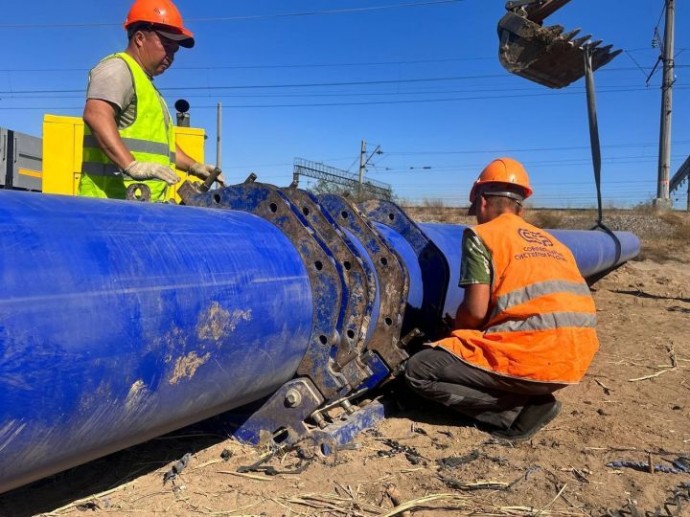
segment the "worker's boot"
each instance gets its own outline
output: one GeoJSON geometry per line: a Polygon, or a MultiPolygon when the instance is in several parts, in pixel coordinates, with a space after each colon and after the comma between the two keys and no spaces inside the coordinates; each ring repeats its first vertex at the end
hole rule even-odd
{"type": "Polygon", "coordinates": [[[491,433],[493,436],[514,442],[524,441],[530,439],[542,428],[554,419],[559,414],[561,407],[561,403],[555,399],[554,395],[545,395],[531,398],[529,402],[522,410],[511,426],[506,430],[498,430],[491,433]]]}

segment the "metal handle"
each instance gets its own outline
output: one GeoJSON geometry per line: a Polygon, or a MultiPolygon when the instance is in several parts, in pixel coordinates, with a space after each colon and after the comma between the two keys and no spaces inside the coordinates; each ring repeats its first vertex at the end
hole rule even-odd
{"type": "Polygon", "coordinates": [[[13,152],[13,162],[16,163],[18,159],[18,140],[17,136],[14,136],[13,141],[14,141],[13,152]]]}
{"type": "Polygon", "coordinates": [[[199,188],[199,192],[203,193],[204,192],[208,192],[211,187],[218,177],[222,172],[220,168],[216,167],[210,174],[199,188]]]}

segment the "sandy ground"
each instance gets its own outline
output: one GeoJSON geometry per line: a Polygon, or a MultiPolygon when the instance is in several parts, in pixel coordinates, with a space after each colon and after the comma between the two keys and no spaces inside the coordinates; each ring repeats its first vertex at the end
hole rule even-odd
{"type": "Polygon", "coordinates": [[[631,261],[592,286],[598,310],[601,349],[583,382],[560,393],[564,408],[559,416],[530,442],[514,445],[496,443],[485,433],[433,408],[404,410],[357,437],[351,446],[323,459],[306,446],[299,450],[277,451],[263,464],[274,467],[279,473],[254,472],[238,473],[238,467],[251,465],[271,451],[245,446],[219,436],[184,433],[169,435],[0,496],[0,516],[105,514],[130,515],[325,516],[555,515],[666,516],[690,516],[690,473],[673,473],[670,469],[690,456],[690,269],[690,245],[687,239],[657,243],[646,240],[641,260],[631,261]],[[165,474],[188,452],[187,465],[171,480],[164,482],[165,474]]]}

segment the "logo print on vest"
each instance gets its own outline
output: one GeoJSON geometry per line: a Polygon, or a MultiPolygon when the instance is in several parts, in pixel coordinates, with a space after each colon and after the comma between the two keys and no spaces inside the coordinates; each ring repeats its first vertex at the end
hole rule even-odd
{"type": "Polygon", "coordinates": [[[553,243],[547,236],[539,232],[531,231],[527,229],[522,228],[518,230],[518,235],[525,240],[525,241],[543,246],[552,247],[553,243]]]}

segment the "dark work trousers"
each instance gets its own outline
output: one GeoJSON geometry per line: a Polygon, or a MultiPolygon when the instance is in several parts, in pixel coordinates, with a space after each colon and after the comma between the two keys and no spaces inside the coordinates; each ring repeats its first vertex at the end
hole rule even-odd
{"type": "Polygon", "coordinates": [[[508,429],[532,396],[547,395],[566,386],[565,384],[543,383],[505,377],[469,365],[441,347],[433,348],[429,347],[412,356],[406,365],[405,376],[408,385],[421,396],[437,402],[478,421],[502,429],[508,429]]]}

